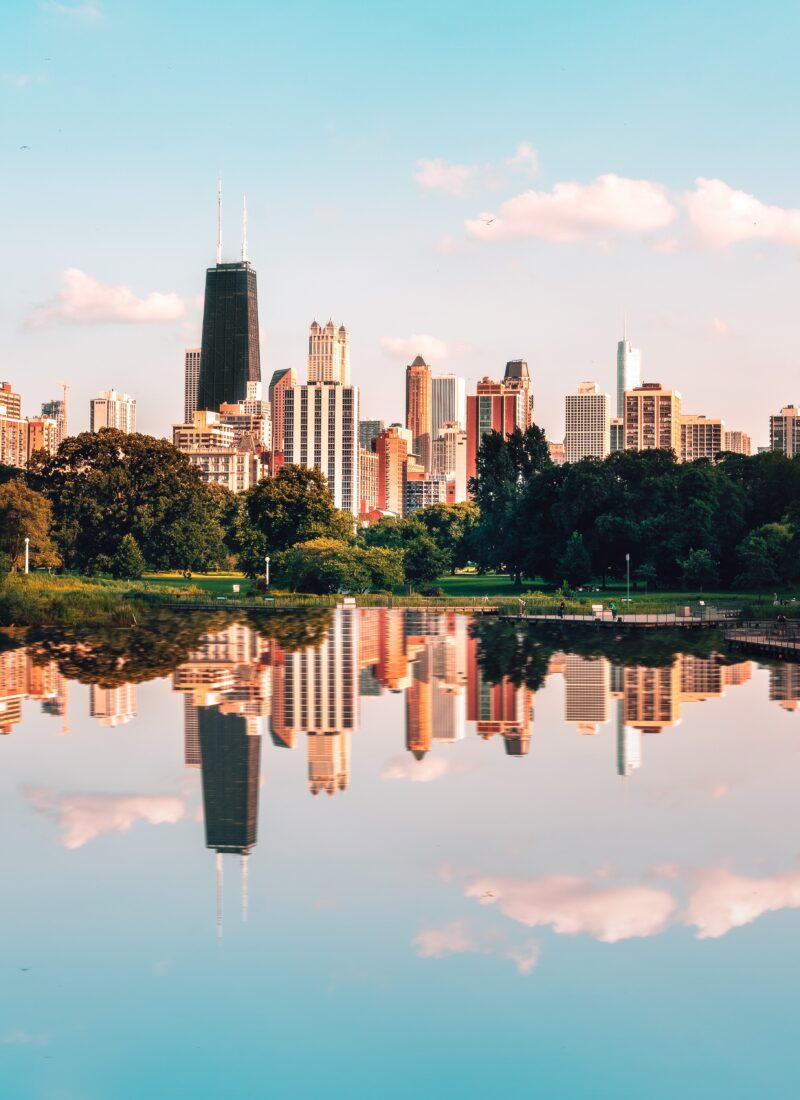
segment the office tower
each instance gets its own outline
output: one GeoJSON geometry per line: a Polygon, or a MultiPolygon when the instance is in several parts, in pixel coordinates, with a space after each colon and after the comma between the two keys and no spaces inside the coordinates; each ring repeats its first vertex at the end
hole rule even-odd
{"type": "Polygon", "coordinates": [[[187,693],[184,697],[184,766],[188,768],[200,768],[202,761],[199,730],[199,708],[193,700],[193,696],[187,693]]]}
{"type": "Polygon", "coordinates": [[[624,425],[622,417],[613,417],[610,421],[610,453],[624,450],[624,425]]]}
{"type": "Polygon", "coordinates": [[[652,449],[672,449],[679,458],[681,446],[681,395],[676,391],[666,390],[658,383],[643,383],[641,386],[625,393],[624,418],[623,426],[625,449],[636,451],[652,449]]]}
{"type": "Polygon", "coordinates": [[[697,415],[682,414],[680,418],[681,443],[679,455],[682,462],[689,462],[702,458],[714,460],[724,448],[725,428],[723,420],[697,415]]]}
{"type": "Polygon", "coordinates": [[[416,480],[407,479],[404,504],[404,515],[410,515],[417,510],[441,503],[448,503],[448,484],[446,480],[424,478],[416,480]]]}
{"type": "Polygon", "coordinates": [[[623,778],[628,776],[641,767],[642,759],[642,731],[638,728],[625,725],[622,710],[622,701],[616,701],[617,737],[617,772],[623,778]]]}
{"type": "Polygon", "coordinates": [[[12,389],[10,383],[4,382],[0,384],[0,465],[14,466],[24,468],[27,461],[27,426],[21,417],[21,396],[12,389]]]}
{"type": "Polygon", "coordinates": [[[580,382],[575,394],[567,394],[565,400],[566,425],[565,440],[565,457],[567,462],[576,462],[584,458],[605,458],[610,449],[610,395],[600,392],[598,384],[594,382],[580,382]]]}
{"type": "Polygon", "coordinates": [[[442,479],[452,484],[452,493],[448,489],[448,502],[452,494],[452,503],[459,503],[467,500],[467,434],[458,423],[445,422],[441,427],[439,437],[434,440],[432,446],[432,477],[442,479]]]}
{"type": "Polygon", "coordinates": [[[393,425],[379,434],[375,441],[375,448],[379,459],[378,476],[378,509],[399,516],[403,515],[405,499],[405,488],[409,446],[405,431],[398,425],[393,425]]]}
{"type": "Polygon", "coordinates": [[[627,330],[625,329],[623,340],[617,343],[617,405],[616,416],[622,419],[624,415],[624,396],[627,391],[638,389],[641,384],[641,350],[633,348],[627,337],[627,330]]]}
{"type": "Polygon", "coordinates": [[[316,381],[286,389],[284,405],[284,462],[319,469],[325,476],[332,493],[336,507],[357,514],[359,506],[358,479],[358,446],[359,388],[333,381],[316,381]]]}
{"type": "Polygon", "coordinates": [[[406,720],[406,748],[418,761],[423,759],[432,746],[433,735],[432,718],[432,689],[429,647],[423,641],[408,638],[409,648],[418,650],[411,668],[412,681],[406,692],[405,702],[406,720]]]}
{"type": "Polygon", "coordinates": [[[284,403],[286,391],[297,383],[296,376],[293,368],[284,368],[273,373],[268,390],[268,399],[270,404],[272,420],[272,448],[274,452],[284,453],[284,403]]]}
{"type": "Polygon", "coordinates": [[[222,263],[221,190],[218,196],[218,223],[216,265],[207,269],[206,278],[197,402],[198,409],[215,411],[224,403],[235,403],[245,400],[248,382],[261,381],[256,272],[248,260],[245,217],[243,224],[243,238],[240,262],[222,263]]]}
{"type": "Polygon", "coordinates": [[[483,436],[493,431],[499,432],[505,438],[517,428],[524,430],[529,424],[529,395],[524,388],[517,386],[509,388],[505,381],[499,384],[486,377],[477,384],[476,394],[467,396],[467,478],[476,477],[478,453],[483,436]]]}
{"type": "Polygon", "coordinates": [[[795,405],[789,405],[782,408],[779,414],[770,417],[770,450],[780,452],[790,458],[800,454],[800,413],[795,405]]]}
{"type": "Polygon", "coordinates": [[[362,420],[359,421],[359,447],[365,450],[374,450],[374,442],[378,435],[385,430],[385,425],[383,420],[362,420]]]}
{"type": "Polygon", "coordinates": [[[751,437],[746,433],[738,430],[728,431],[726,430],[724,434],[724,450],[730,452],[750,456],[752,447],[751,437]]]}
{"type": "Polygon", "coordinates": [[[90,402],[90,431],[95,432],[105,428],[115,429],[125,433],[136,433],[136,399],[125,393],[118,393],[115,389],[103,392],[90,402]]]}
{"type": "Polygon", "coordinates": [[[524,360],[514,360],[507,362],[504,374],[503,383],[508,393],[518,393],[520,401],[520,427],[523,431],[534,423],[534,401],[531,381],[528,369],[528,363],[524,360]]]}
{"type": "Polygon", "coordinates": [[[131,683],[112,688],[102,688],[93,684],[90,689],[90,715],[98,720],[102,726],[113,727],[128,723],[136,714],[136,685],[131,683]]]}
{"type": "Polygon", "coordinates": [[[466,427],[466,384],[464,379],[453,374],[432,375],[431,384],[432,431],[432,439],[437,439],[444,425],[456,425],[464,431],[466,427]]]}
{"type": "Polygon", "coordinates": [[[307,382],[337,382],[347,386],[350,382],[350,355],[349,334],[344,325],[337,327],[330,318],[325,327],[320,326],[315,319],[309,329],[307,375],[307,382]]]}
{"type": "Polygon", "coordinates": [[[57,427],[56,449],[68,435],[67,423],[66,384],[65,386],[65,397],[61,400],[57,399],[42,403],[41,408],[41,414],[43,418],[55,420],[57,427]]]}
{"type": "Polygon", "coordinates": [[[358,455],[359,471],[359,515],[366,516],[379,509],[379,475],[380,463],[379,456],[375,451],[359,447],[358,455]]]}
{"type": "Polygon", "coordinates": [[[565,687],[565,721],[576,724],[579,732],[595,734],[599,725],[605,724],[609,718],[610,690],[610,663],[604,658],[587,659],[569,653],[565,659],[564,675],[565,687]]]}
{"type": "Polygon", "coordinates": [[[197,408],[199,378],[200,372],[201,348],[191,348],[184,351],[184,423],[190,423],[197,408]]]}
{"type": "Polygon", "coordinates": [[[431,370],[420,355],[406,369],[406,427],[411,431],[413,440],[412,451],[426,471],[430,470],[432,433],[431,380],[431,370]]]}
{"type": "Polygon", "coordinates": [[[57,421],[47,417],[41,416],[26,419],[27,433],[27,455],[28,461],[36,451],[43,451],[49,456],[56,454],[59,443],[59,425],[57,421]]]}

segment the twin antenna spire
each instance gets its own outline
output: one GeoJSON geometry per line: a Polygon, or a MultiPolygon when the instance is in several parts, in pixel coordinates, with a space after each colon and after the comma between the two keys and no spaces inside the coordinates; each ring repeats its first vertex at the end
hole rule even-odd
{"type": "MultiPolygon", "coordinates": [[[[217,201],[217,231],[216,254],[216,262],[218,265],[222,263],[222,247],[223,243],[222,224],[222,181],[221,176],[218,180],[217,201]]],[[[246,196],[244,196],[243,203],[241,256],[242,262],[248,262],[247,227],[247,203],[246,196]]]]}

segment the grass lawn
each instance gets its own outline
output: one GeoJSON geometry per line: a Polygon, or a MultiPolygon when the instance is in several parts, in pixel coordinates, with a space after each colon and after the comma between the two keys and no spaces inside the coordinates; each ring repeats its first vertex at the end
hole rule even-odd
{"type": "Polygon", "coordinates": [[[237,572],[221,573],[202,574],[194,573],[190,578],[186,578],[180,573],[145,573],[142,579],[148,587],[154,587],[167,586],[173,588],[185,588],[194,586],[214,595],[233,595],[233,585],[238,584],[240,588],[240,595],[244,596],[248,594],[252,583],[242,574],[237,572]]]}

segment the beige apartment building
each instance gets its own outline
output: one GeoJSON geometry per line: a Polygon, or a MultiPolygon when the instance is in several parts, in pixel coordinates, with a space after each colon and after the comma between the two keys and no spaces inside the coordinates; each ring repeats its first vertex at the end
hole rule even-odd
{"type": "Polygon", "coordinates": [[[601,393],[597,382],[580,382],[575,394],[567,394],[565,398],[565,461],[571,463],[586,458],[606,458],[610,449],[610,423],[611,399],[609,394],[601,393]]]}
{"type": "Polygon", "coordinates": [[[350,355],[349,334],[344,325],[337,326],[330,318],[324,328],[314,320],[309,329],[308,359],[307,364],[308,373],[307,382],[338,382],[344,385],[350,385],[350,355]]]}
{"type": "Polygon", "coordinates": [[[729,431],[725,430],[724,450],[730,452],[749,456],[752,452],[752,443],[750,435],[741,431],[729,431]]]}
{"type": "Polygon", "coordinates": [[[770,450],[780,452],[791,458],[800,454],[800,413],[795,405],[789,405],[782,408],[779,414],[770,417],[770,450]]]}
{"type": "Polygon", "coordinates": [[[21,396],[12,389],[10,383],[4,382],[0,384],[0,464],[24,468],[27,461],[27,425],[21,418],[21,396]]]}
{"type": "Polygon", "coordinates": [[[690,462],[701,458],[714,460],[723,449],[726,435],[724,421],[700,415],[691,415],[687,414],[680,417],[681,444],[679,454],[681,462],[690,462]]]}
{"type": "Polygon", "coordinates": [[[623,433],[625,450],[640,451],[652,449],[672,449],[679,457],[681,449],[681,396],[679,392],[663,388],[660,383],[645,383],[624,393],[623,433]]]}

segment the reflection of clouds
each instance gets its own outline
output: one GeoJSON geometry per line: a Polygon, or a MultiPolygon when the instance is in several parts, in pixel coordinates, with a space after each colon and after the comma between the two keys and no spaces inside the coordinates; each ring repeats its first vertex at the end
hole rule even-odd
{"type": "Polygon", "coordinates": [[[800,908],[800,871],[791,871],[768,878],[758,879],[742,876],[721,868],[702,871],[698,877],[699,884],[690,896],[683,919],[686,923],[697,927],[699,938],[717,938],[736,928],[750,923],[766,913],[786,908],[800,908]]]}
{"type": "Polygon", "coordinates": [[[447,775],[461,775],[466,774],[474,770],[474,766],[465,761],[449,760],[443,756],[428,756],[418,761],[410,756],[396,757],[387,762],[380,774],[380,778],[394,780],[407,779],[413,782],[430,782],[447,775]]]}
{"type": "Polygon", "coordinates": [[[424,958],[441,958],[448,954],[477,951],[477,944],[467,932],[462,921],[455,921],[440,927],[432,927],[423,929],[413,938],[412,942],[417,948],[417,954],[424,958]]]}
{"type": "Polygon", "coordinates": [[[49,1036],[44,1033],[32,1034],[22,1029],[17,1028],[8,1031],[0,1035],[0,1045],[45,1045],[49,1040],[49,1036]]]}
{"type": "Polygon", "coordinates": [[[475,880],[466,889],[467,896],[480,898],[483,904],[497,904],[505,915],[528,926],[551,925],[555,932],[564,936],[585,932],[604,942],[612,943],[622,939],[655,935],[663,930],[676,906],[674,897],[665,890],[643,885],[609,885],[605,882],[600,884],[574,876],[555,875],[540,879],[517,879],[509,877],[486,877],[475,880]]]}
{"type": "Polygon", "coordinates": [[[538,942],[532,940],[513,948],[506,953],[505,957],[515,962],[519,973],[526,976],[532,972],[538,962],[540,953],[540,946],[538,942]]]}
{"type": "Polygon", "coordinates": [[[140,820],[152,824],[174,824],[186,815],[187,809],[185,801],[178,796],[152,795],[133,795],[129,796],[76,794],[68,795],[42,788],[38,788],[28,792],[29,799],[36,809],[55,818],[63,832],[61,842],[64,847],[74,849],[105,833],[127,831],[140,820]]]}

